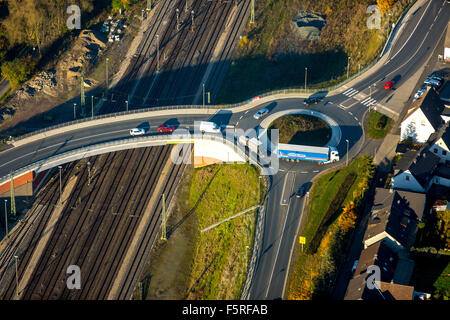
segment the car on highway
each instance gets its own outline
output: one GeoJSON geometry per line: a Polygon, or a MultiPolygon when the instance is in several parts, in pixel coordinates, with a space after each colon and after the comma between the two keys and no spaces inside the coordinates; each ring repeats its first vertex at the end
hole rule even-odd
{"type": "Polygon", "coordinates": [[[393,81],[387,81],[384,86],[384,89],[389,90],[395,85],[395,82],[393,81]]]}
{"type": "Polygon", "coordinates": [[[175,130],[174,126],[170,125],[160,125],[157,130],[160,133],[171,133],[175,130]]]}
{"type": "Polygon", "coordinates": [[[145,134],[145,130],[142,128],[132,128],[134,129],[130,129],[130,135],[135,136],[137,136],[145,134]]]}
{"type": "Polygon", "coordinates": [[[304,100],[304,104],[307,105],[316,104],[320,102],[320,99],[316,97],[309,97],[311,98],[307,98],[304,100]]]}
{"type": "Polygon", "coordinates": [[[270,111],[266,108],[264,108],[260,110],[255,113],[253,117],[257,120],[259,119],[268,113],[270,111]]]}
{"type": "Polygon", "coordinates": [[[301,188],[300,186],[295,194],[296,199],[297,198],[301,198],[305,195],[306,191],[304,187],[302,185],[301,188]]]}

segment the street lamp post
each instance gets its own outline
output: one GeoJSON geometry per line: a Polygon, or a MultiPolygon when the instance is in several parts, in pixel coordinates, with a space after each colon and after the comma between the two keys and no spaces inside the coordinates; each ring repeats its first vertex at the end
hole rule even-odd
{"type": "Polygon", "coordinates": [[[4,204],[5,202],[5,229],[6,231],[5,236],[8,235],[8,226],[7,211],[7,201],[5,198],[4,202],[5,200],[4,204]]]}
{"type": "Polygon", "coordinates": [[[308,68],[306,66],[305,69],[305,93],[307,89],[307,72],[308,68]]]}
{"type": "Polygon", "coordinates": [[[176,12],[177,23],[176,28],[178,32],[180,26],[179,21],[179,10],[177,7],[176,12]]]}
{"type": "Polygon", "coordinates": [[[106,83],[107,85],[106,90],[108,90],[109,85],[108,70],[108,64],[109,58],[106,58],[106,83]]]}
{"type": "Polygon", "coordinates": [[[205,84],[203,83],[202,87],[203,85],[203,108],[205,105],[205,84]]]}
{"type": "Polygon", "coordinates": [[[347,153],[346,166],[348,166],[349,154],[349,141],[350,140],[346,139],[347,147],[347,153]]]}
{"type": "Polygon", "coordinates": [[[94,103],[93,99],[94,101],[94,96],[91,96],[91,119],[95,118],[94,117],[94,103]]]}
{"type": "Polygon", "coordinates": [[[87,164],[88,168],[88,186],[90,185],[91,179],[91,164],[88,160],[87,164]]]}
{"type": "Polygon", "coordinates": [[[192,26],[192,32],[194,32],[194,10],[191,11],[192,26]]]}
{"type": "Polygon", "coordinates": [[[74,119],[76,119],[76,105],[78,104],[74,103],[73,105],[74,109],[74,119]]]}
{"type": "Polygon", "coordinates": [[[350,57],[348,57],[347,72],[347,79],[349,76],[349,69],[350,57]]]}
{"type": "Polygon", "coordinates": [[[125,101],[126,105],[126,110],[128,113],[128,101],[129,100],[125,101]]]}

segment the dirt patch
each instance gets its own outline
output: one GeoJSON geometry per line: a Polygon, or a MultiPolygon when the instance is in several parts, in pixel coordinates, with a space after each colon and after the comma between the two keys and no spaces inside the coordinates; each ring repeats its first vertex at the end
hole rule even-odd
{"type": "Polygon", "coordinates": [[[189,209],[189,202],[183,199],[188,199],[191,178],[193,169],[187,166],[177,196],[173,198],[176,202],[173,211],[170,215],[167,223],[168,237],[167,241],[158,240],[152,251],[149,261],[143,274],[143,278],[144,296],[149,300],[173,300],[185,299],[188,288],[187,285],[190,272],[190,268],[186,268],[192,259],[195,243],[195,238],[197,231],[197,219],[195,215],[190,215],[183,220],[185,214],[189,209]]]}

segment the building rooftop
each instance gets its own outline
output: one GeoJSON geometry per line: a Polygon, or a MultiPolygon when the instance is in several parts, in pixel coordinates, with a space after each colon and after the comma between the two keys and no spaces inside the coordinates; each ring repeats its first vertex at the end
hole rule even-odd
{"type": "Polygon", "coordinates": [[[384,282],[382,281],[378,283],[379,289],[369,289],[366,284],[367,276],[359,275],[350,280],[344,300],[413,300],[414,292],[414,288],[411,286],[402,285],[393,283],[384,282]]]}
{"type": "Polygon", "coordinates": [[[380,241],[372,245],[362,251],[359,258],[357,267],[355,271],[355,275],[366,274],[368,266],[376,265],[380,268],[381,274],[381,280],[390,282],[393,278],[398,258],[396,253],[390,248],[386,245],[384,241],[380,241]]]}
{"type": "Polygon", "coordinates": [[[376,188],[374,203],[372,207],[367,228],[364,237],[364,241],[384,232],[388,233],[392,237],[404,247],[407,248],[411,246],[413,241],[411,236],[416,233],[416,224],[415,222],[422,219],[425,206],[425,194],[398,190],[390,189],[376,188]]]}
{"type": "Polygon", "coordinates": [[[423,94],[421,99],[412,102],[411,107],[405,116],[405,119],[420,108],[431,124],[436,131],[439,128],[443,122],[441,115],[444,110],[444,105],[440,98],[434,89],[429,89],[423,94]]]}

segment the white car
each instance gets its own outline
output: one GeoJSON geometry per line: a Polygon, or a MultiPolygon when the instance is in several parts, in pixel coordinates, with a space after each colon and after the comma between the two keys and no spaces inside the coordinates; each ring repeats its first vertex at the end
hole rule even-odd
{"type": "Polygon", "coordinates": [[[270,111],[266,108],[264,108],[260,110],[256,113],[255,113],[253,117],[257,120],[259,119],[268,113],[270,111]]]}
{"type": "Polygon", "coordinates": [[[145,134],[145,130],[142,128],[134,128],[130,130],[130,135],[135,136],[137,136],[145,134]]]}

